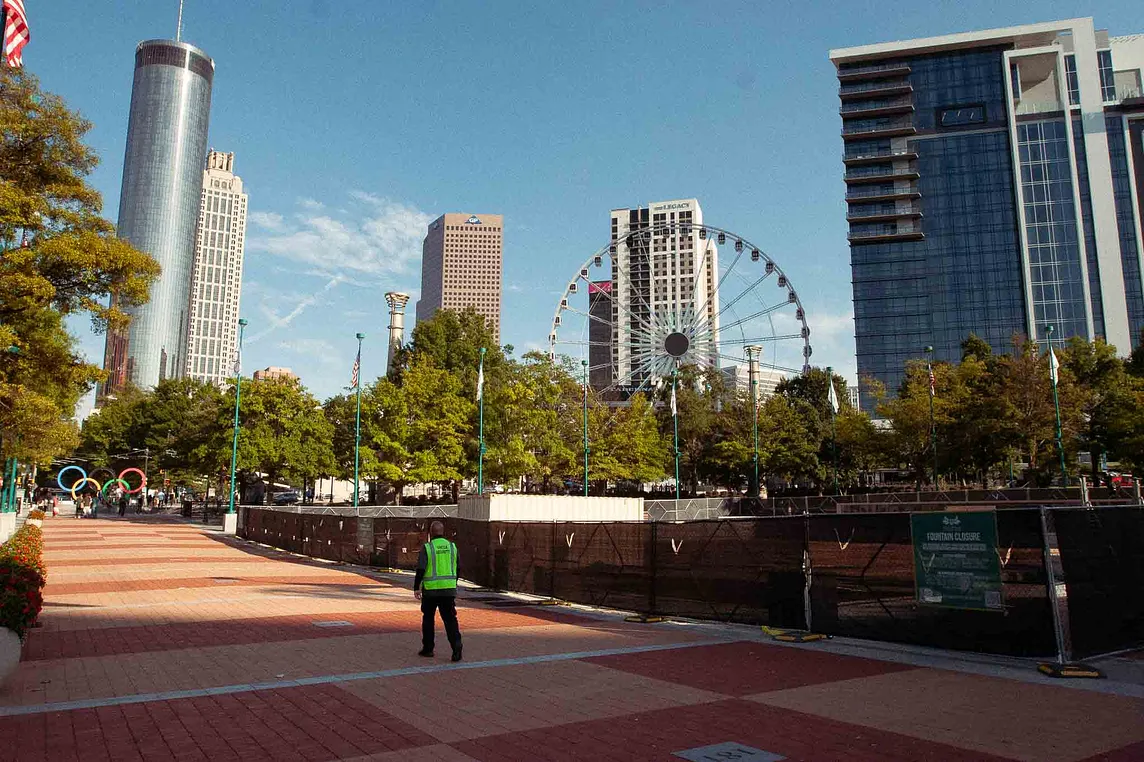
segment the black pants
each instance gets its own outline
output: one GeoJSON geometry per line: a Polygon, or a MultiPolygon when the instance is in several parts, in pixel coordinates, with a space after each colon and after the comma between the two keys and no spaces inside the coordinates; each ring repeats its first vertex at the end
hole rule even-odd
{"type": "Polygon", "coordinates": [[[439,609],[450,646],[455,649],[461,645],[461,635],[458,623],[454,596],[436,596],[424,595],[421,602],[422,620],[422,641],[423,651],[434,651],[435,629],[435,611],[439,609]]]}

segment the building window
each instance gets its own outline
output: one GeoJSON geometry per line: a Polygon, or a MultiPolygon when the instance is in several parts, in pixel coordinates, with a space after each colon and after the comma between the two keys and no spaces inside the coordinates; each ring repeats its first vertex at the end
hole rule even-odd
{"type": "Polygon", "coordinates": [[[1101,83],[1102,101],[1114,101],[1116,97],[1113,66],[1111,50],[1102,50],[1097,52],[1098,58],[1099,74],[1101,83]]]}
{"type": "Polygon", "coordinates": [[[942,109],[939,114],[939,125],[944,128],[985,123],[985,107],[981,104],[971,106],[960,106],[942,109]]]}

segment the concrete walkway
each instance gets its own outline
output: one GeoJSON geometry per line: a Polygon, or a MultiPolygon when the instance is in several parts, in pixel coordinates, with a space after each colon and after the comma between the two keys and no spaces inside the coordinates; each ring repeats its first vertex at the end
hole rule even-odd
{"type": "MultiPolygon", "coordinates": [[[[452,665],[440,631],[437,659],[419,659],[419,610],[409,591],[410,576],[378,574],[301,559],[169,518],[51,519],[45,522],[49,582],[41,627],[31,632],[20,669],[0,693],[0,760],[434,760],[990,760],[1144,760],[1144,688],[1130,680],[1052,683],[1024,663],[838,640],[797,648],[766,642],[757,628],[678,623],[631,625],[612,615],[567,608],[498,604],[488,593],[468,592],[459,613],[465,637],[465,661],[452,665]]],[[[1117,674],[1133,675],[1133,659],[1121,658],[1117,674]]]]}

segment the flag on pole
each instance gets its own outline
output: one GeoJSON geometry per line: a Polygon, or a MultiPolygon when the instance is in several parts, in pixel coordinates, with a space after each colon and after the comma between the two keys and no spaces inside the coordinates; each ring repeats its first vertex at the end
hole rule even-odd
{"type": "Polygon", "coordinates": [[[233,372],[236,377],[240,376],[241,372],[241,357],[240,352],[236,351],[234,361],[233,368],[233,372]]]}
{"type": "Polygon", "coordinates": [[[1053,384],[1058,384],[1058,373],[1060,364],[1052,348],[1050,346],[1049,353],[1049,362],[1050,378],[1053,384]]]}
{"type": "Polygon", "coordinates": [[[357,388],[359,384],[360,360],[360,347],[356,356],[351,375],[351,388],[357,388]]]}
{"type": "Polygon", "coordinates": [[[13,68],[18,68],[22,66],[22,51],[30,39],[30,35],[24,5],[24,0],[2,0],[2,8],[5,16],[4,31],[4,57],[7,65],[13,68]]]}
{"type": "Polygon", "coordinates": [[[928,366],[929,380],[929,393],[931,398],[935,397],[936,391],[936,380],[932,364],[928,366]]]}
{"type": "Polygon", "coordinates": [[[673,383],[670,400],[670,404],[671,414],[673,418],[677,416],[677,404],[675,384],[673,383]]]}
{"type": "Polygon", "coordinates": [[[832,413],[837,414],[839,410],[839,404],[834,384],[833,383],[833,379],[830,379],[828,383],[828,400],[832,413]]]}
{"type": "Polygon", "coordinates": [[[483,363],[479,366],[479,370],[476,388],[476,399],[479,403],[483,398],[483,388],[484,384],[483,367],[483,363]]]}

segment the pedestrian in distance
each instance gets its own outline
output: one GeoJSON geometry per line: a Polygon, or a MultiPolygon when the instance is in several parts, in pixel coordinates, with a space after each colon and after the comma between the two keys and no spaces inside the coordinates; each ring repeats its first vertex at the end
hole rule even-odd
{"type": "Polygon", "coordinates": [[[125,491],[120,494],[119,500],[118,515],[122,517],[124,516],[126,511],[129,499],[128,495],[125,491]]]}
{"type": "Polygon", "coordinates": [[[462,658],[462,640],[455,606],[458,571],[458,554],[456,545],[446,538],[443,522],[433,521],[430,527],[430,540],[421,548],[413,587],[415,598],[421,602],[422,620],[422,649],[418,655],[431,658],[434,654],[435,630],[435,613],[439,610],[452,651],[452,662],[459,662],[462,658]]]}

